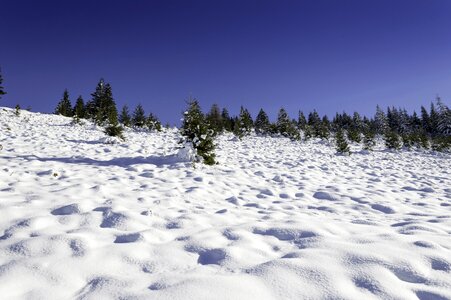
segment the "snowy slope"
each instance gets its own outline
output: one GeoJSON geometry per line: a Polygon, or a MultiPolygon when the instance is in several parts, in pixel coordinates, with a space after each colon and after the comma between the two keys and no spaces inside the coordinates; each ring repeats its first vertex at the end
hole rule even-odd
{"type": "Polygon", "coordinates": [[[0,294],[2,299],[332,299],[451,299],[451,155],[415,151],[394,153],[379,149],[369,154],[362,153],[355,147],[352,156],[335,156],[333,147],[319,142],[292,142],[286,139],[250,137],[240,141],[226,135],[218,139],[218,166],[192,165],[177,158],[177,132],[170,129],[162,133],[126,132],[127,142],[116,145],[103,144],[103,131],[91,125],[70,125],[70,118],[23,111],[17,118],[10,109],[0,108],[0,199],[0,294]]]}

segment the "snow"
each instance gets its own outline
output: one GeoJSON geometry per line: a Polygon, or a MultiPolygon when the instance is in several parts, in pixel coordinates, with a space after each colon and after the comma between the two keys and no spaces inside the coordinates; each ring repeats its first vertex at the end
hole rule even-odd
{"type": "Polygon", "coordinates": [[[18,118],[11,109],[0,108],[0,210],[0,294],[2,299],[276,299],[451,299],[451,155],[424,151],[385,152],[380,143],[374,152],[366,153],[353,144],[351,156],[337,156],[333,147],[322,141],[294,142],[284,138],[245,137],[241,141],[227,134],[218,138],[217,165],[209,167],[187,161],[189,151],[179,152],[177,130],[171,129],[158,133],[125,131],[126,141],[111,144],[100,127],[89,125],[71,125],[70,118],[22,111],[18,118]]]}

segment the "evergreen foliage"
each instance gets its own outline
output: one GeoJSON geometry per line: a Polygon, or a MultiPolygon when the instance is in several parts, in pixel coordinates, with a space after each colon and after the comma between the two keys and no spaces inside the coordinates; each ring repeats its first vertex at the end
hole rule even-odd
{"type": "Polygon", "coordinates": [[[144,127],[146,120],[145,112],[141,104],[138,104],[135,109],[133,113],[132,122],[133,126],[140,128],[144,127]]]}
{"type": "Polygon", "coordinates": [[[239,116],[234,125],[234,134],[241,138],[245,136],[250,134],[253,128],[253,121],[251,116],[248,110],[242,106],[241,107],[239,116]]]}
{"type": "Polygon", "coordinates": [[[387,118],[383,110],[377,105],[376,109],[376,113],[374,119],[374,128],[377,134],[384,134],[387,130],[388,125],[387,120],[387,118]]]}
{"type": "Polygon", "coordinates": [[[372,151],[373,150],[376,143],[375,140],[375,135],[374,131],[368,129],[364,131],[363,136],[363,149],[368,151],[372,151]]]}
{"type": "Polygon", "coordinates": [[[350,149],[345,137],[344,132],[341,128],[336,132],[335,136],[335,140],[336,148],[337,153],[342,154],[350,154],[350,149]]]}
{"type": "Polygon", "coordinates": [[[269,118],[265,111],[262,109],[260,109],[255,121],[255,130],[257,134],[266,135],[270,133],[270,123],[269,118]]]}
{"type": "Polygon", "coordinates": [[[119,122],[125,126],[127,127],[131,127],[132,123],[132,119],[127,105],[124,105],[122,108],[121,112],[119,116],[119,122]]]}
{"type": "Polygon", "coordinates": [[[160,121],[159,120],[154,114],[150,113],[146,120],[146,125],[150,131],[160,131],[162,130],[162,126],[160,121]]]}
{"type": "Polygon", "coordinates": [[[126,140],[125,139],[123,135],[123,127],[117,123],[115,125],[111,124],[106,127],[104,132],[109,136],[113,137],[117,137],[122,140],[126,140]]]}
{"type": "Polygon", "coordinates": [[[67,89],[66,88],[63,94],[63,97],[57,105],[56,109],[55,110],[55,114],[62,115],[62,116],[71,117],[72,115],[72,107],[71,102],[69,98],[69,94],[67,89]]]}
{"type": "Polygon", "coordinates": [[[3,85],[2,87],[3,79],[1,71],[1,68],[0,71],[0,100],[2,96],[8,93],[5,92],[3,85]]]}
{"type": "Polygon", "coordinates": [[[209,128],[208,124],[197,100],[193,99],[188,101],[188,110],[184,114],[183,122],[181,130],[181,133],[184,138],[185,143],[190,143],[195,150],[197,156],[196,161],[202,161],[207,165],[211,165],[215,164],[215,152],[214,154],[215,147],[213,138],[214,134],[213,130],[209,128]]]}
{"type": "Polygon", "coordinates": [[[75,116],[78,118],[85,118],[85,108],[84,101],[81,95],[77,98],[75,105],[73,109],[73,113],[72,113],[75,118],[75,116]]]}
{"type": "Polygon", "coordinates": [[[218,134],[222,132],[224,128],[223,121],[219,107],[217,104],[213,104],[209,112],[206,116],[206,121],[208,122],[209,126],[214,132],[216,134],[218,134]]]}
{"type": "Polygon", "coordinates": [[[400,149],[402,145],[399,136],[395,131],[387,130],[384,136],[385,145],[387,149],[391,149],[396,150],[400,149]]]}
{"type": "Polygon", "coordinates": [[[451,110],[443,103],[439,97],[437,97],[437,104],[438,110],[437,133],[442,136],[451,136],[451,110]]]}
{"type": "Polygon", "coordinates": [[[118,116],[117,111],[116,104],[113,98],[111,85],[109,83],[105,83],[103,79],[100,80],[96,87],[95,92],[91,94],[92,98],[86,105],[86,113],[87,117],[92,119],[96,124],[101,125],[118,125],[118,116]]]}
{"type": "Polygon", "coordinates": [[[301,111],[299,111],[298,114],[298,118],[297,125],[300,130],[305,130],[306,124],[307,126],[307,121],[305,116],[303,112],[301,111]]]}
{"type": "Polygon", "coordinates": [[[228,110],[225,108],[224,107],[221,114],[221,118],[223,122],[223,129],[229,132],[232,132],[233,130],[233,120],[230,116],[228,110]]]}

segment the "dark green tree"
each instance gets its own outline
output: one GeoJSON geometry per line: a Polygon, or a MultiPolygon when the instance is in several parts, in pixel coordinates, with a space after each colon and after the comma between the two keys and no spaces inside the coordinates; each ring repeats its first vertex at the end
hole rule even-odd
{"type": "Polygon", "coordinates": [[[63,94],[63,97],[57,105],[56,109],[55,110],[55,114],[62,115],[62,116],[71,117],[72,115],[72,107],[71,102],[69,98],[69,94],[66,88],[63,94]]]}
{"type": "Polygon", "coordinates": [[[132,122],[133,126],[141,128],[145,126],[146,120],[145,112],[141,104],[138,104],[135,109],[133,113],[132,122]]]}
{"type": "Polygon", "coordinates": [[[335,136],[335,140],[336,148],[337,153],[342,154],[350,154],[350,149],[345,137],[344,132],[341,128],[336,132],[335,136]]]}
{"type": "Polygon", "coordinates": [[[0,100],[2,96],[8,93],[5,92],[3,85],[2,87],[3,80],[1,70],[0,68],[0,100]]]}
{"type": "Polygon", "coordinates": [[[376,113],[374,119],[374,126],[377,134],[384,134],[386,131],[388,126],[387,123],[387,118],[383,110],[377,105],[376,109],[376,113]]]}
{"type": "Polygon", "coordinates": [[[159,120],[154,114],[150,113],[146,120],[146,124],[149,130],[152,131],[160,131],[162,130],[162,126],[160,121],[159,120]]]}
{"type": "Polygon", "coordinates": [[[240,112],[237,122],[235,122],[234,127],[234,134],[241,138],[245,136],[250,134],[253,128],[253,121],[251,116],[248,110],[242,106],[241,105],[240,112]]]}
{"type": "Polygon", "coordinates": [[[376,143],[375,142],[375,132],[370,129],[366,129],[363,133],[363,149],[368,151],[372,151],[373,150],[376,143]]]}
{"type": "Polygon", "coordinates": [[[73,116],[75,116],[78,118],[85,118],[85,108],[84,101],[81,95],[77,98],[75,105],[73,109],[73,116]]]}
{"type": "Polygon", "coordinates": [[[280,108],[277,119],[276,124],[278,133],[284,136],[289,136],[290,129],[291,125],[291,122],[287,112],[284,108],[280,108]]]}
{"type": "Polygon", "coordinates": [[[209,127],[214,130],[215,134],[218,134],[222,132],[224,128],[223,121],[219,107],[217,104],[213,104],[209,112],[206,116],[206,120],[209,124],[209,127]]]}
{"type": "Polygon", "coordinates": [[[270,133],[270,122],[268,116],[264,110],[262,109],[260,109],[255,121],[255,130],[257,134],[260,134],[265,135],[270,133]]]}
{"type": "Polygon", "coordinates": [[[387,149],[391,149],[396,150],[400,149],[402,145],[400,139],[399,135],[396,132],[389,130],[388,129],[384,135],[384,137],[385,145],[387,149]]]}
{"type": "Polygon", "coordinates": [[[298,118],[297,125],[300,130],[305,130],[306,124],[307,126],[307,121],[305,116],[303,112],[299,110],[298,114],[298,118]]]}
{"type": "Polygon", "coordinates": [[[223,108],[221,115],[222,120],[223,122],[223,126],[224,130],[229,131],[227,132],[232,132],[233,130],[233,120],[230,116],[228,110],[225,108],[223,108]]]}
{"type": "Polygon", "coordinates": [[[122,108],[121,112],[119,116],[119,122],[125,126],[127,127],[131,127],[132,123],[132,119],[127,105],[124,105],[122,108]]]}
{"type": "Polygon", "coordinates": [[[184,112],[182,128],[181,129],[181,133],[184,138],[185,143],[189,143],[195,149],[197,156],[197,161],[203,161],[206,165],[211,165],[215,164],[215,156],[214,133],[212,129],[210,129],[202,112],[198,101],[194,99],[190,99],[188,103],[188,108],[186,112],[184,112]]]}

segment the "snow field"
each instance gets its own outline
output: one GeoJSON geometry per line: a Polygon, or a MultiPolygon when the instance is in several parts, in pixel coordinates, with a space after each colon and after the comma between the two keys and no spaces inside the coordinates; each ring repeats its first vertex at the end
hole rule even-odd
{"type": "Polygon", "coordinates": [[[126,132],[127,141],[117,145],[104,144],[102,130],[91,125],[70,125],[70,118],[23,111],[18,118],[12,110],[0,108],[0,142],[3,146],[0,156],[0,295],[5,299],[322,299],[451,299],[451,155],[416,151],[388,152],[380,148],[366,154],[354,145],[352,156],[336,156],[334,147],[319,141],[293,142],[283,138],[248,137],[240,141],[228,135],[219,136],[217,154],[219,165],[208,167],[181,160],[177,155],[177,131],[168,129],[161,133],[126,132]]]}

